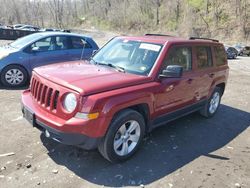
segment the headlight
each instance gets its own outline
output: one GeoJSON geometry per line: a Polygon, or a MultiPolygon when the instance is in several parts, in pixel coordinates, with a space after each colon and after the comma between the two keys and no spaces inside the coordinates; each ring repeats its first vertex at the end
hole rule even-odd
{"type": "Polygon", "coordinates": [[[77,105],[77,101],[76,96],[72,93],[70,93],[66,95],[63,102],[63,105],[66,111],[70,112],[70,113],[74,111],[77,105]]]}

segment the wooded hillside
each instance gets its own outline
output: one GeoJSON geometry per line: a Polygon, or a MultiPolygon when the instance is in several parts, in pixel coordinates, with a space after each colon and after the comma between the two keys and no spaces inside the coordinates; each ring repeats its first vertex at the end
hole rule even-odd
{"type": "Polygon", "coordinates": [[[42,27],[79,28],[85,28],[90,26],[94,26],[101,29],[114,30],[122,32],[137,33],[153,32],[166,33],[171,33],[183,36],[193,35],[207,37],[212,37],[228,41],[249,42],[250,38],[250,0],[159,0],[10,0],[0,0],[0,23],[10,24],[19,23],[24,23],[37,25],[42,27]]]}

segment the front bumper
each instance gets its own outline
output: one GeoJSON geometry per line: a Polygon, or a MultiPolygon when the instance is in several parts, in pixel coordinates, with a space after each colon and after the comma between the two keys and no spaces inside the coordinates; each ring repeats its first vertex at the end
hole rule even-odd
{"type": "Polygon", "coordinates": [[[22,111],[25,118],[35,127],[42,131],[45,135],[45,136],[50,138],[58,142],[68,145],[75,145],[88,150],[97,148],[98,145],[103,136],[104,132],[102,128],[103,119],[101,118],[91,121],[81,120],[83,119],[72,118],[69,120],[65,120],[58,117],[45,111],[36,104],[32,99],[28,92],[24,91],[22,98],[22,111]]]}
{"type": "Polygon", "coordinates": [[[35,115],[34,113],[32,121],[29,116],[28,118],[26,114],[25,116],[25,110],[27,114],[27,107],[24,107],[22,104],[22,111],[23,115],[29,122],[33,121],[32,125],[37,128],[44,133],[45,133],[45,136],[63,144],[68,145],[75,145],[87,150],[96,149],[101,140],[101,136],[100,138],[94,138],[86,136],[87,135],[72,133],[66,133],[55,129],[50,127],[41,121],[37,119],[34,119],[35,115]]]}

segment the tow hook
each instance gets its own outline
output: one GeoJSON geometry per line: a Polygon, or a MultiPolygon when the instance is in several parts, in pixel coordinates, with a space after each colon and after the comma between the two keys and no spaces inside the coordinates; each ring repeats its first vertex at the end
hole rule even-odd
{"type": "Polygon", "coordinates": [[[48,130],[45,130],[45,135],[48,139],[50,136],[50,134],[48,130]]]}

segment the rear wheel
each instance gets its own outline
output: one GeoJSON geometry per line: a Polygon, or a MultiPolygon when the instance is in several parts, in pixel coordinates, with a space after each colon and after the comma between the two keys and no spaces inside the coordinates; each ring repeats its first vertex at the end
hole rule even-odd
{"type": "Polygon", "coordinates": [[[115,117],[112,121],[110,125],[109,129],[105,137],[102,141],[98,148],[100,153],[108,160],[113,163],[122,161],[126,160],[134,154],[137,150],[141,143],[145,133],[145,124],[144,119],[142,115],[136,111],[128,109],[120,112],[115,117]]]}
{"type": "Polygon", "coordinates": [[[26,70],[22,67],[17,65],[11,65],[4,68],[1,74],[1,81],[5,86],[10,87],[17,87],[22,86],[26,83],[28,79],[28,75],[26,70]]]}
{"type": "Polygon", "coordinates": [[[213,92],[211,96],[204,107],[200,110],[200,114],[204,116],[205,117],[212,117],[217,111],[220,105],[221,97],[222,93],[220,88],[218,87],[216,87],[213,92]]]}

